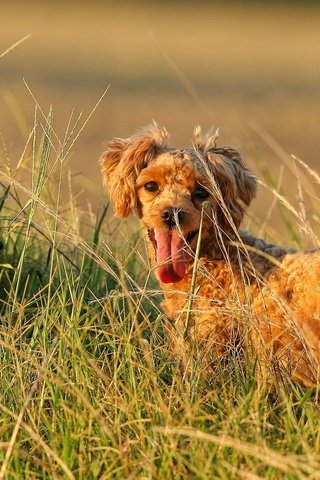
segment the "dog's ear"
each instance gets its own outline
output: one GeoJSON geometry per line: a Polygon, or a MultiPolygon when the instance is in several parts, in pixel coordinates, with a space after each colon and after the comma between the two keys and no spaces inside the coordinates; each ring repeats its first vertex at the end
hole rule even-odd
{"type": "Polygon", "coordinates": [[[206,153],[209,168],[218,188],[215,194],[219,205],[218,214],[218,220],[219,224],[224,231],[229,232],[234,231],[234,226],[238,229],[243,219],[245,207],[249,205],[256,194],[257,180],[255,176],[248,168],[237,151],[229,147],[224,147],[220,148],[214,147],[209,149],[206,153]]]}
{"type": "Polygon", "coordinates": [[[217,147],[217,139],[220,132],[211,130],[207,134],[203,136],[200,127],[196,127],[194,131],[194,145],[197,151],[202,153],[201,158],[204,158],[212,186],[212,194],[216,197],[218,206],[217,216],[220,227],[226,232],[232,232],[235,226],[238,229],[243,218],[245,206],[248,206],[256,194],[257,181],[255,176],[248,168],[237,151],[229,147],[217,147]]]}
{"type": "Polygon", "coordinates": [[[169,135],[165,129],[160,127],[154,122],[152,124],[142,129],[128,139],[116,139],[108,144],[106,150],[100,159],[104,183],[107,188],[117,216],[122,217],[126,217],[130,214],[137,203],[135,187],[136,180],[141,170],[147,166],[154,157],[167,148],[169,135]]]}

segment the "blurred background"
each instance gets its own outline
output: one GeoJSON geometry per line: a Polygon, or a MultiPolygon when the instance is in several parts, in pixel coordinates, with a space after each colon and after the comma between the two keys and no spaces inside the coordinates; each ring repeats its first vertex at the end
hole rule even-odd
{"type": "MultiPolygon", "coordinates": [[[[18,162],[33,124],[35,98],[45,113],[53,105],[55,132],[63,138],[72,111],[74,120],[83,111],[81,123],[89,114],[107,87],[108,91],[79,137],[70,154],[69,165],[77,189],[94,204],[101,202],[102,190],[98,159],[105,142],[115,136],[126,136],[154,119],[169,130],[173,144],[189,146],[194,126],[200,124],[204,129],[220,127],[221,142],[239,148],[259,176],[265,172],[277,183],[280,177],[294,195],[296,191],[295,170],[290,154],[295,154],[313,168],[319,168],[320,135],[320,5],[316,2],[287,2],[141,1],[79,1],[13,2],[1,3],[0,53],[25,36],[32,35],[0,60],[0,132],[2,139],[1,163],[9,160],[12,166],[18,162]]],[[[270,199],[266,192],[260,191],[256,209],[262,213],[270,199]]]]}

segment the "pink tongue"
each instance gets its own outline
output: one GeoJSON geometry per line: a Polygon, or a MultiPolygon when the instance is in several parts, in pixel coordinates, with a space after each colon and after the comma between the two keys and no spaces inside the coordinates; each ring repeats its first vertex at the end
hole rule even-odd
{"type": "Polygon", "coordinates": [[[187,255],[183,249],[185,242],[180,233],[176,230],[168,231],[155,229],[155,237],[157,244],[157,263],[161,265],[155,270],[160,281],[164,283],[174,283],[182,280],[185,274],[186,267],[187,255]]]}

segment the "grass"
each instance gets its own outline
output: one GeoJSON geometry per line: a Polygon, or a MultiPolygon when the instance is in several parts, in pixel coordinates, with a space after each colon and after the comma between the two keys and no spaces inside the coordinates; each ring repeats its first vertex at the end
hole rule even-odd
{"type": "MultiPolygon", "coordinates": [[[[0,162],[0,233],[5,249],[0,259],[0,479],[216,479],[318,479],[320,469],[320,419],[317,392],[305,390],[291,383],[264,385],[257,381],[254,362],[248,357],[246,365],[239,365],[235,359],[219,364],[209,383],[200,379],[196,365],[193,376],[184,376],[168,348],[163,330],[165,320],[160,308],[161,295],[150,273],[135,225],[127,224],[119,234],[119,224],[109,212],[108,203],[100,212],[84,211],[78,206],[68,168],[68,157],[91,115],[85,120],[71,115],[62,138],[57,135],[52,108],[45,114],[30,91],[35,105],[34,122],[22,155],[14,168],[8,159],[5,144],[0,162]]],[[[263,162],[260,167],[274,194],[266,218],[270,218],[277,206],[291,242],[304,246],[307,235],[315,243],[319,219],[317,212],[318,195],[314,186],[320,178],[304,164],[296,160],[303,170],[296,174],[299,196],[295,206],[287,200],[281,178],[275,180],[263,162]]],[[[250,219],[253,227],[265,233],[265,223],[254,217],[250,219]]],[[[273,147],[284,164],[288,163],[287,155],[273,141],[273,147]]],[[[262,133],[266,142],[272,143],[271,139],[262,133]]]]}
{"type": "MultiPolygon", "coordinates": [[[[292,384],[266,386],[256,382],[254,363],[249,359],[244,367],[235,362],[221,363],[210,382],[203,382],[196,373],[191,377],[183,376],[168,348],[163,330],[164,318],[159,307],[161,297],[148,270],[139,237],[133,233],[135,226],[128,223],[120,241],[118,222],[112,218],[107,205],[99,214],[82,212],[77,206],[68,177],[66,159],[72,145],[81,133],[84,126],[71,116],[62,140],[55,133],[52,109],[45,115],[36,103],[33,128],[19,166],[30,180],[22,184],[17,180],[18,174],[2,161],[1,236],[5,246],[0,273],[0,312],[1,318],[0,359],[0,479],[211,479],[294,479],[319,478],[320,462],[320,417],[316,394],[292,384]]],[[[292,214],[304,221],[297,210],[292,214]]]]}

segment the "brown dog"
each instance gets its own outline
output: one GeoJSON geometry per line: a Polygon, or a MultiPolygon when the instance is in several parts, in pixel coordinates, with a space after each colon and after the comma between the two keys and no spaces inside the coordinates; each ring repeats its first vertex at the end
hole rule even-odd
{"type": "Polygon", "coordinates": [[[167,131],[154,123],[127,139],[116,139],[109,143],[101,159],[103,176],[117,216],[126,217],[135,210],[145,230],[149,254],[165,297],[163,308],[173,322],[169,331],[174,350],[183,358],[196,351],[205,369],[233,345],[251,345],[262,369],[273,367],[278,375],[284,370],[294,379],[307,386],[318,384],[320,372],[320,251],[300,252],[270,244],[239,229],[244,213],[244,208],[249,205],[256,192],[256,178],[246,166],[237,151],[228,147],[216,147],[217,135],[210,133],[202,138],[199,126],[195,130],[193,148],[186,149],[169,147],[167,131]]]}

